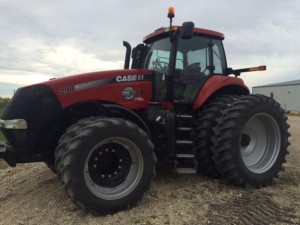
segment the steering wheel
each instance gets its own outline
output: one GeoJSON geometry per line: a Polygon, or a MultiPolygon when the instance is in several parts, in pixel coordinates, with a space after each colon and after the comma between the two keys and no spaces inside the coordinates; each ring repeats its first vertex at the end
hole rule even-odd
{"type": "Polygon", "coordinates": [[[160,60],[158,57],[153,63],[153,68],[159,72],[166,73],[167,73],[169,68],[169,64],[167,62],[161,61],[160,60]]]}

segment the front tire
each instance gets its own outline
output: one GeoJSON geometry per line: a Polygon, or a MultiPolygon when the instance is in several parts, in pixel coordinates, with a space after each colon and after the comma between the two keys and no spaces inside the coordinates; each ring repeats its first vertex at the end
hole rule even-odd
{"type": "Polygon", "coordinates": [[[106,214],[129,208],[135,205],[149,187],[155,172],[155,164],[154,147],[146,132],[133,123],[122,119],[114,118],[102,118],[79,130],[66,147],[66,151],[63,155],[62,159],[61,178],[64,184],[66,191],[73,202],[82,208],[95,214],[106,214]]]}
{"type": "Polygon", "coordinates": [[[277,102],[268,97],[260,95],[250,95],[242,97],[238,100],[234,102],[224,111],[222,115],[217,121],[217,125],[214,130],[215,135],[212,140],[214,145],[212,149],[213,151],[213,158],[220,173],[230,182],[236,185],[244,186],[248,185],[258,187],[270,184],[272,180],[282,168],[282,165],[285,161],[285,157],[288,152],[287,148],[289,144],[288,139],[289,135],[288,130],[287,118],[277,102]]]}
{"type": "Polygon", "coordinates": [[[55,162],[54,160],[53,170],[58,176],[61,182],[62,182],[60,173],[61,173],[62,166],[62,162],[61,162],[63,154],[66,152],[66,148],[72,138],[74,138],[80,129],[85,126],[92,124],[95,121],[100,119],[101,118],[91,117],[89,118],[85,118],[70,126],[66,131],[63,136],[59,139],[57,148],[56,148],[54,156],[55,162]]]}

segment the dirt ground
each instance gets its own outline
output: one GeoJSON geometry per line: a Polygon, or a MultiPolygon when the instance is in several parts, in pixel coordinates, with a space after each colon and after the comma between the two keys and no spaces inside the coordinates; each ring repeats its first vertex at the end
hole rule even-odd
{"type": "Polygon", "coordinates": [[[234,187],[221,180],[214,180],[200,175],[175,175],[163,169],[158,169],[157,175],[152,184],[150,191],[145,194],[139,205],[130,210],[107,216],[96,217],[80,210],[74,205],[70,201],[59,182],[57,177],[42,163],[19,165],[15,168],[10,168],[0,162],[0,224],[6,225],[39,224],[139,224],[185,224],[189,225],[198,224],[240,224],[246,225],[255,224],[259,225],[280,224],[300,224],[300,117],[290,115],[289,120],[291,126],[290,131],[292,135],[290,139],[291,143],[284,172],[279,173],[279,179],[275,179],[274,184],[269,187],[258,189],[245,189],[234,187]]]}

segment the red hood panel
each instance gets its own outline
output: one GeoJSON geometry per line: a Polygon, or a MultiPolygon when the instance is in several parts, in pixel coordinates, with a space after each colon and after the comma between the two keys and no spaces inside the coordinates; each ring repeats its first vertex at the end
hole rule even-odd
{"type": "Polygon", "coordinates": [[[152,74],[152,70],[141,70],[135,69],[133,70],[113,70],[94,72],[81,74],[63,77],[64,78],[59,78],[55,79],[45,82],[41,83],[51,87],[61,86],[66,84],[70,85],[70,84],[74,85],[82,83],[87,82],[104,79],[117,77],[117,76],[141,74],[152,74]]]}
{"type": "Polygon", "coordinates": [[[77,103],[87,101],[101,101],[119,104],[131,109],[145,107],[145,104],[148,104],[152,96],[152,77],[153,71],[149,70],[141,70],[136,69],[132,70],[117,70],[97,72],[76,75],[52,80],[42,83],[42,84],[51,88],[58,98],[63,108],[64,108],[77,103]]]}

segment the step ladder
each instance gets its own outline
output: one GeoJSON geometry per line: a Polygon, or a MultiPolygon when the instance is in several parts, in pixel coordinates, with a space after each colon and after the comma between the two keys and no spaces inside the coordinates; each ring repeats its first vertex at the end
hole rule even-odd
{"type": "Polygon", "coordinates": [[[182,114],[177,114],[176,117],[176,143],[175,147],[176,153],[176,159],[174,165],[175,172],[183,174],[193,174],[197,172],[197,166],[198,166],[196,158],[195,159],[196,154],[195,150],[194,141],[192,140],[193,124],[193,117],[192,115],[182,114]]]}

